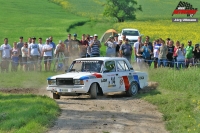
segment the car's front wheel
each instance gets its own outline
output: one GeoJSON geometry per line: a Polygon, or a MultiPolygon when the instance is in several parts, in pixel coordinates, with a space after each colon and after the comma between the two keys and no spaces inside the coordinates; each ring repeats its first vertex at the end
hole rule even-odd
{"type": "Polygon", "coordinates": [[[126,92],[128,96],[133,96],[137,94],[138,92],[138,83],[136,82],[131,82],[131,84],[129,88],[126,92]]]}
{"type": "Polygon", "coordinates": [[[98,84],[94,83],[90,86],[90,91],[89,95],[90,93],[90,98],[95,99],[97,98],[97,85],[98,84]]]}
{"type": "Polygon", "coordinates": [[[55,93],[53,93],[53,99],[60,99],[60,95],[59,95],[55,93]]]}

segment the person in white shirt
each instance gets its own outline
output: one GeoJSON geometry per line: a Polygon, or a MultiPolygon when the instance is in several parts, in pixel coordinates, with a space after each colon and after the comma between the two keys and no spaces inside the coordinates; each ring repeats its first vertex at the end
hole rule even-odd
{"type": "MultiPolygon", "coordinates": [[[[42,63],[41,65],[43,58],[42,53],[38,60],[38,63],[39,71],[42,71],[42,63]]],[[[39,38],[38,40],[38,44],[41,54],[42,52],[42,51],[44,44],[42,42],[42,38],[39,38]]]]}
{"type": "Polygon", "coordinates": [[[25,42],[23,47],[21,49],[22,55],[22,59],[23,67],[24,71],[27,71],[27,65],[28,51],[28,44],[29,43],[25,42]]]}
{"type": "Polygon", "coordinates": [[[1,66],[1,70],[3,73],[4,69],[7,73],[9,69],[9,65],[11,57],[11,52],[12,48],[11,47],[8,43],[8,38],[5,38],[4,40],[4,44],[1,45],[0,50],[0,54],[2,58],[1,66]]]}
{"type": "Polygon", "coordinates": [[[134,43],[134,47],[133,45],[134,49],[134,54],[135,56],[134,57],[137,63],[141,62],[139,61],[141,60],[137,58],[137,54],[140,46],[141,48],[143,45],[142,41],[142,37],[140,35],[138,38],[138,41],[134,43]]]}
{"type": "Polygon", "coordinates": [[[106,52],[106,57],[115,57],[116,53],[116,43],[114,43],[114,39],[113,36],[110,36],[104,44],[106,47],[107,45],[106,52]]]}
{"type": "Polygon", "coordinates": [[[50,44],[48,37],[46,40],[46,44],[43,46],[42,55],[44,58],[44,63],[45,71],[49,71],[51,66],[52,56],[53,52],[52,54],[53,46],[54,45],[50,44]]]}
{"type": "Polygon", "coordinates": [[[28,48],[28,52],[29,58],[31,62],[33,64],[33,68],[35,72],[37,69],[38,59],[41,54],[39,47],[39,45],[35,43],[36,38],[34,37],[32,38],[32,42],[33,43],[29,44],[28,48]]]}

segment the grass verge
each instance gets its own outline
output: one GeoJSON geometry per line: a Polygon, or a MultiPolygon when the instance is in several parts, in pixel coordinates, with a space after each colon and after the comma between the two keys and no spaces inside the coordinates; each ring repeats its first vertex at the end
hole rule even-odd
{"type": "Polygon", "coordinates": [[[158,89],[153,91],[150,93],[142,94],[138,96],[142,98],[157,106],[160,112],[163,113],[163,119],[166,123],[166,129],[172,132],[172,133],[193,132],[199,133],[200,131],[200,96],[199,83],[200,85],[199,72],[200,72],[199,68],[195,68],[184,70],[179,71],[171,69],[166,68],[160,69],[151,69],[149,72],[149,76],[151,81],[156,81],[160,84],[159,85],[158,89]],[[162,74],[164,73],[165,75],[162,74]]]}
{"type": "Polygon", "coordinates": [[[12,94],[4,94],[0,93],[0,132],[3,133],[8,133],[6,132],[13,133],[15,132],[20,133],[42,133],[48,130],[48,127],[50,127],[53,121],[54,120],[55,120],[59,113],[59,108],[56,102],[50,98],[46,96],[38,96],[30,94],[23,95],[21,94],[14,95],[12,94]]]}

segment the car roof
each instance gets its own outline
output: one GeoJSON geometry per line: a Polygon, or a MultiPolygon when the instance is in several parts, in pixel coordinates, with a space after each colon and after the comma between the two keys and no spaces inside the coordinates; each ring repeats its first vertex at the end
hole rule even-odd
{"type": "Polygon", "coordinates": [[[138,29],[126,28],[121,30],[131,30],[138,31],[138,29]]]}
{"type": "Polygon", "coordinates": [[[81,60],[95,60],[93,61],[97,60],[101,60],[103,61],[110,60],[123,60],[126,58],[118,57],[92,57],[88,58],[81,58],[75,59],[76,61],[81,60]]]}

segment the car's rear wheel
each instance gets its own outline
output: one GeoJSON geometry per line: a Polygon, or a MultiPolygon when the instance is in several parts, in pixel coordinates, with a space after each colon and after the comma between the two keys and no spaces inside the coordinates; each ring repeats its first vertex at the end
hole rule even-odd
{"type": "Polygon", "coordinates": [[[137,94],[139,89],[138,84],[137,82],[131,82],[131,84],[128,90],[127,92],[126,90],[127,95],[129,96],[133,96],[137,94]]]}
{"type": "Polygon", "coordinates": [[[93,83],[90,88],[90,92],[89,95],[90,93],[90,98],[95,99],[97,98],[97,87],[98,87],[96,83],[93,83]]]}
{"type": "Polygon", "coordinates": [[[53,93],[53,99],[60,99],[60,95],[59,95],[55,93],[53,93]]]}

